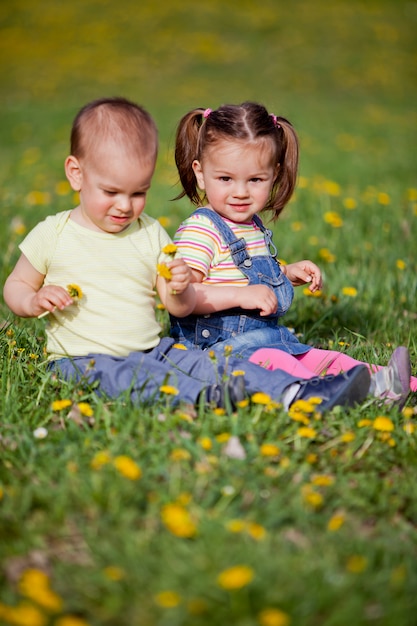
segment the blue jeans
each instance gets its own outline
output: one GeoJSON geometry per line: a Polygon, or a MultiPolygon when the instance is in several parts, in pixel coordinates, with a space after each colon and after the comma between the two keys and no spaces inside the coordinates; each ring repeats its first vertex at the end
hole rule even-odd
{"type": "Polygon", "coordinates": [[[224,374],[229,374],[235,370],[243,370],[247,395],[260,391],[269,394],[274,400],[279,400],[286,387],[300,380],[280,370],[269,371],[255,364],[232,357],[226,360],[219,355],[214,362],[207,353],[199,350],[182,350],[174,347],[173,338],[164,337],[154,349],[148,352],[133,352],[124,358],[101,354],[92,354],[81,357],[65,358],[52,362],[49,367],[67,380],[84,381],[89,384],[98,383],[98,393],[102,392],[112,399],[129,390],[133,402],[151,402],[161,396],[160,385],[170,385],[176,387],[179,392],[177,396],[172,396],[173,405],[181,401],[195,404],[199,394],[207,386],[220,382],[224,374]]]}

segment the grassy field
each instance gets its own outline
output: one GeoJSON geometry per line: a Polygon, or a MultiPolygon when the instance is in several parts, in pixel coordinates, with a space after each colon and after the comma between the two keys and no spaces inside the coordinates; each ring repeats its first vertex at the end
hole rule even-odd
{"type": "MultiPolygon", "coordinates": [[[[170,408],[169,395],[150,408],[132,405],[128,397],[106,402],[90,390],[67,385],[47,375],[44,366],[44,320],[18,320],[0,300],[0,624],[28,626],[415,626],[417,607],[417,414],[415,393],[402,412],[369,402],[350,411],[337,409],[322,417],[289,415],[261,397],[232,414],[170,408]]],[[[18,257],[18,245],[25,233],[46,215],[72,207],[75,202],[63,175],[72,118],[84,103],[102,95],[123,95],[142,103],[154,116],[160,130],[160,156],[146,211],[161,220],[171,234],[190,208],[186,201],[171,201],[178,191],[172,151],[175,126],[181,115],[195,106],[215,107],[224,102],[261,101],[274,113],[288,117],[299,132],[302,156],[297,193],[274,228],[280,257],[288,262],[309,257],[323,268],[326,286],[318,297],[308,297],[300,287],[285,322],[315,347],[336,347],[361,360],[386,364],[394,347],[408,345],[416,375],[417,112],[416,55],[417,3],[400,0],[285,1],[281,0],[139,1],[54,0],[4,0],[0,6],[0,277],[2,284],[18,257]]],[[[161,322],[166,332],[166,313],[160,311],[161,322]]]]}

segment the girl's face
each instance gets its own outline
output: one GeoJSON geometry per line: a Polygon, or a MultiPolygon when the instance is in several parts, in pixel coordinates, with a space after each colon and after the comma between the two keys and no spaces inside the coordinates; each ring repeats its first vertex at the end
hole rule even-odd
{"type": "Polygon", "coordinates": [[[68,157],[66,161],[66,174],[72,186],[80,195],[80,204],[73,212],[74,219],[86,227],[95,230],[110,233],[118,233],[124,230],[141,215],[145,207],[147,191],[149,190],[154,169],[154,159],[140,158],[111,141],[106,141],[96,153],[87,155],[81,159],[77,159],[73,156],[68,157]]]}
{"type": "Polygon", "coordinates": [[[272,150],[265,141],[257,144],[249,144],[243,141],[233,140],[221,140],[206,150],[203,159],[199,161],[194,161],[193,167],[199,188],[205,191],[208,201],[208,206],[224,217],[238,223],[250,222],[253,216],[261,211],[268,202],[273,184],[278,172],[278,166],[273,163],[272,150]]]}

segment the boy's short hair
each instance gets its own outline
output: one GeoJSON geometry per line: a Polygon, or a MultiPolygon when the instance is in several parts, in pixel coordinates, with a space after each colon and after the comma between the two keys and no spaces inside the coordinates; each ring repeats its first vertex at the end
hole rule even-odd
{"type": "Polygon", "coordinates": [[[71,154],[78,158],[83,158],[90,150],[94,150],[101,140],[113,139],[124,144],[128,148],[142,157],[147,156],[155,160],[158,148],[158,134],[156,125],[151,115],[141,106],[122,97],[113,97],[97,99],[87,104],[79,111],[74,120],[71,131],[70,146],[71,154]]]}

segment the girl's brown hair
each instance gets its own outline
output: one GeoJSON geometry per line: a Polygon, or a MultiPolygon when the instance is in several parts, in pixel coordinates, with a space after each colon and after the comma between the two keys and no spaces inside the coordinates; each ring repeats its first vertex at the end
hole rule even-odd
{"type": "Polygon", "coordinates": [[[206,197],[200,195],[192,166],[194,160],[202,161],[206,149],[219,141],[234,139],[253,143],[267,140],[273,148],[273,164],[279,166],[268,203],[263,210],[272,212],[272,219],[276,219],[290,199],[295,189],[298,168],[299,150],[298,138],[292,125],[287,119],[270,114],[263,105],[252,102],[245,102],[240,105],[223,105],[215,110],[199,108],[190,111],[180,120],[176,135],[175,159],[183,191],[174,199],[187,196],[195,206],[201,205],[206,197]]]}

